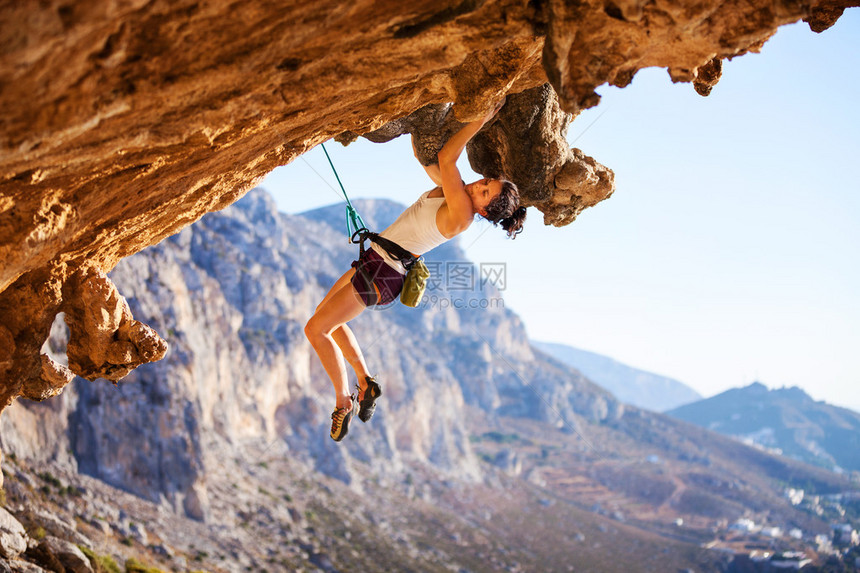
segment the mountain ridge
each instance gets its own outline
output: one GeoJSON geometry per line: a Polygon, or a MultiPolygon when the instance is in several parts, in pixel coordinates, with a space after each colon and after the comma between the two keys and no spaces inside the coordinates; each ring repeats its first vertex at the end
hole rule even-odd
{"type": "Polygon", "coordinates": [[[541,341],[533,341],[534,346],[582,372],[591,380],[610,391],[623,402],[646,409],[662,412],[702,398],[700,394],[688,386],[677,380],[630,366],[604,355],[579,349],[565,344],[541,341]]]}
{"type": "Polygon", "coordinates": [[[668,411],[667,414],[733,437],[805,462],[839,471],[860,471],[860,414],[852,410],[815,400],[799,387],[786,387],[770,390],[758,381],[745,387],[730,389],[715,396],[668,411]]]}

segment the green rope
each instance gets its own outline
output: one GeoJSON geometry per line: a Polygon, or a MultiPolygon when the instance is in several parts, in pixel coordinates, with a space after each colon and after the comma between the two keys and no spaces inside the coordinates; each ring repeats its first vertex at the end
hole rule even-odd
{"type": "Polygon", "coordinates": [[[328,153],[323,144],[320,144],[324,152],[333,172],[340,187],[346,203],[346,216],[347,234],[351,241],[356,232],[367,228],[361,217],[352,205],[333,163],[328,153]]]}

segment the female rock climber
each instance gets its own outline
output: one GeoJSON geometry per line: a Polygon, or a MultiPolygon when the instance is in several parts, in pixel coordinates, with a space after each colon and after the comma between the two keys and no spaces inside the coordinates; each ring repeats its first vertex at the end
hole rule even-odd
{"type": "MultiPolygon", "coordinates": [[[[347,435],[350,421],[357,411],[360,420],[367,422],[372,416],[378,399],[382,394],[381,385],[370,375],[355,335],[346,323],[358,316],[377,297],[376,305],[391,303],[399,294],[404,282],[405,270],[400,262],[374,243],[352,267],[336,281],[319,305],[305,327],[305,333],[333,384],[336,395],[336,406],[332,414],[331,437],[339,442],[347,435]],[[356,274],[355,267],[360,264],[365,265],[379,296],[373,297],[356,274]],[[355,393],[350,395],[344,358],[354,370],[359,382],[355,393]]],[[[509,237],[514,238],[522,229],[527,209],[519,206],[519,193],[514,183],[501,179],[483,179],[465,185],[455,163],[470,140],[500,108],[501,103],[483,119],[467,124],[447,141],[437,155],[437,164],[424,167],[438,187],[422,195],[379,235],[416,254],[423,254],[466,230],[478,214],[496,225],[500,223],[509,237]]]]}

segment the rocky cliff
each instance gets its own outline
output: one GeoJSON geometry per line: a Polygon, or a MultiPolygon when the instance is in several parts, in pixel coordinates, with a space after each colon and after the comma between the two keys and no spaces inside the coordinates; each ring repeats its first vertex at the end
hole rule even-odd
{"type": "MultiPolygon", "coordinates": [[[[339,447],[327,437],[334,391],[303,334],[303,326],[326,291],[357,255],[357,248],[346,244],[342,234],[343,206],[336,206],[297,216],[281,215],[266,192],[256,189],[228,210],[210,215],[175,236],[120,263],[110,276],[126,293],[133,312],[167,335],[171,348],[164,360],[135,369],[119,386],[78,380],[53,409],[40,404],[9,411],[2,438],[6,448],[42,461],[65,460],[68,466],[153,501],[165,500],[176,511],[204,520],[209,512],[206,476],[213,471],[212,450],[238,450],[248,441],[285,441],[293,453],[320,471],[348,483],[354,482],[354,460],[371,460],[381,476],[398,476],[406,461],[429,465],[458,480],[476,480],[480,474],[464,420],[470,405],[490,416],[523,416],[561,426],[582,417],[593,422],[617,418],[622,410],[612,397],[577,374],[533,354],[519,317],[504,308],[501,296],[453,243],[442,246],[426,258],[437,274],[423,306],[413,310],[399,304],[366,313],[353,322],[371,368],[385,385],[385,404],[370,424],[354,428],[362,437],[348,448],[339,447]],[[455,277],[445,270],[452,262],[469,275],[455,277]],[[516,373],[529,372],[528,381],[516,373]]],[[[388,201],[355,201],[368,225],[384,229],[404,207],[388,201]]],[[[68,334],[61,319],[52,338],[57,363],[68,334]]]]}
{"type": "MultiPolygon", "coordinates": [[[[209,212],[230,205],[266,173],[335,135],[343,141],[401,119],[426,106],[454,103],[451,121],[475,119],[504,94],[520,94],[470,152],[479,171],[503,172],[524,188],[526,201],[545,212],[549,223],[564,224],[612,192],[611,172],[564,142],[561,133],[574,113],[598,103],[594,88],[605,83],[624,87],[643,66],[664,66],[673,81],[693,82],[698,92],[707,93],[719,79],[721,60],[757,50],[779,26],[804,18],[816,32],[828,28],[854,0],[730,2],[549,1],[337,2],[250,3],[140,0],[67,2],[27,0],[0,6],[0,245],[0,408],[21,394],[38,400],[58,393],[75,375],[116,380],[135,367],[164,356],[165,341],[133,317],[105,274],[121,259],[162,240],[209,212]],[[65,313],[70,331],[68,368],[40,352],[58,312],[65,313]]],[[[432,124],[421,134],[438,132],[442,125],[432,124]]]]}
{"type": "MultiPolygon", "coordinates": [[[[769,455],[680,421],[625,406],[571,369],[532,348],[518,316],[504,308],[500,293],[451,241],[426,257],[435,274],[424,305],[414,310],[397,305],[366,312],[352,324],[386,392],[371,423],[356,423],[341,445],[327,437],[334,392],[301,330],[325,290],[357,254],[343,239],[343,205],[293,216],[277,213],[270,197],[257,189],[226,210],[210,214],[173,237],[122,261],[110,276],[128,295],[128,307],[165,334],[171,345],[162,361],[140,367],[117,385],[76,379],[59,397],[39,403],[21,399],[0,417],[0,447],[10,454],[4,463],[8,516],[0,510],[0,555],[48,566],[69,544],[127,561],[143,556],[165,570],[237,571],[357,568],[371,570],[564,570],[574,551],[583,569],[606,571],[718,570],[724,556],[701,548],[704,541],[725,533],[727,522],[743,515],[802,528],[810,538],[828,528],[820,516],[808,515],[781,498],[784,485],[814,487],[823,494],[849,488],[846,478],[769,455]],[[673,524],[679,518],[687,523],[683,531],[673,524]]],[[[384,227],[403,207],[388,201],[355,201],[370,226],[384,227]]],[[[60,317],[43,352],[62,365],[69,333],[60,317]]]]}

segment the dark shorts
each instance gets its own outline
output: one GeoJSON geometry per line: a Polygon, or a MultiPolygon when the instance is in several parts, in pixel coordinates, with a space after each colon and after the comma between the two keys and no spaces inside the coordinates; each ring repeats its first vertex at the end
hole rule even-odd
{"type": "Polygon", "coordinates": [[[350,281],[366,306],[381,305],[393,302],[401,292],[405,279],[405,275],[401,275],[397,270],[388,265],[376,251],[368,249],[361,258],[350,265],[357,270],[350,281]]]}

